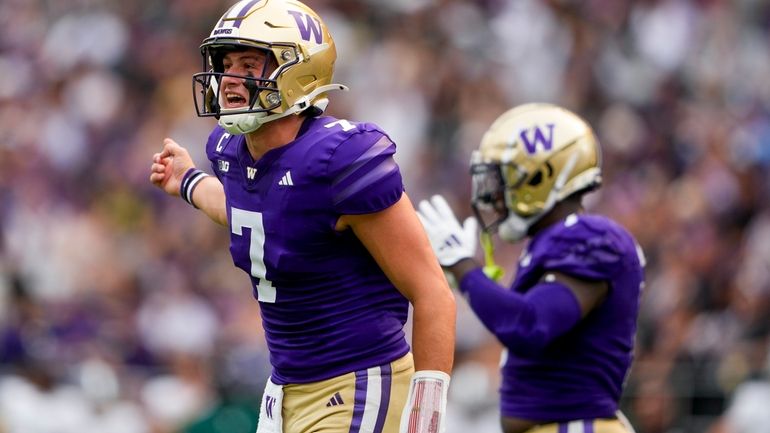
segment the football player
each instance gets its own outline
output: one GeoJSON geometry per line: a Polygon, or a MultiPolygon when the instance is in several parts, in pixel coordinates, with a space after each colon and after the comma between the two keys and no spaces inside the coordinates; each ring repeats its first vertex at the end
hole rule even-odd
{"type": "Polygon", "coordinates": [[[477,217],[470,217],[461,225],[444,198],[438,195],[419,203],[419,213],[441,265],[452,273],[473,311],[503,345],[500,418],[505,433],[616,433],[633,431],[617,409],[625,378],[631,364],[643,276],[644,259],[632,235],[608,217],[583,212],[581,197],[601,184],[600,147],[589,125],[574,113],[550,104],[527,104],[512,109],[500,116],[489,128],[471,159],[472,207],[477,217]],[[482,223],[482,244],[491,258],[491,233],[511,243],[530,237],[521,255],[512,285],[508,290],[495,283],[502,271],[491,262],[483,268],[475,260],[478,221],[482,223]]]}
{"type": "Polygon", "coordinates": [[[205,146],[214,176],[194,166],[187,150],[168,137],[162,150],[153,157],[150,181],[168,193],[180,197],[229,230],[233,263],[250,276],[254,298],[258,300],[273,369],[263,396],[258,432],[441,432],[454,350],[455,300],[405,190],[394,156],[396,145],[377,125],[324,116],[328,92],[346,88],[332,82],[336,47],[322,19],[306,5],[294,0],[242,0],[225,12],[201,46],[205,70],[192,76],[197,113],[219,119],[205,146]],[[410,302],[413,307],[412,349],[408,344],[403,331],[410,302]]]}

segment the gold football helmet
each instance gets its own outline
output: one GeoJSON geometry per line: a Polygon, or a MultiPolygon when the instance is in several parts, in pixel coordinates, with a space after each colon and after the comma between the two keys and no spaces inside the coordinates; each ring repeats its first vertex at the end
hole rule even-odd
{"type": "Polygon", "coordinates": [[[331,90],[346,90],[346,86],[331,84],[336,56],[335,44],[325,24],[315,12],[298,0],[241,0],[230,8],[219,20],[201,46],[205,72],[194,74],[193,82],[196,110],[199,116],[214,116],[225,129],[234,134],[251,133],[267,122],[310,109],[311,114],[318,115],[325,109],[328,103],[325,93],[331,90]],[[241,51],[245,49],[258,49],[266,55],[265,66],[261,76],[228,74],[224,72],[223,58],[227,53],[241,51]],[[223,93],[219,91],[223,75],[243,80],[244,86],[248,89],[249,99],[243,107],[233,108],[224,108],[223,93]]]}
{"type": "Polygon", "coordinates": [[[506,112],[497,119],[483,136],[479,149],[473,152],[471,160],[472,188],[472,204],[485,232],[497,231],[501,238],[513,242],[523,238],[531,226],[552,209],[555,204],[578,192],[592,190],[601,184],[601,153],[599,144],[590,126],[579,116],[563,108],[550,104],[534,103],[518,106],[506,112]]]}

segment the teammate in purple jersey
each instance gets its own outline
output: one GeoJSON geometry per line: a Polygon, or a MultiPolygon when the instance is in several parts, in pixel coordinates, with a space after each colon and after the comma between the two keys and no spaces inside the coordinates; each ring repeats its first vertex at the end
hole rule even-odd
{"type": "Polygon", "coordinates": [[[574,113],[550,104],[526,104],[507,111],[492,124],[471,160],[473,189],[472,206],[477,216],[466,219],[462,226],[443,197],[435,196],[419,204],[419,213],[441,265],[452,273],[473,311],[505,347],[502,361],[501,422],[504,433],[621,433],[634,431],[618,409],[626,375],[631,365],[643,275],[644,258],[632,235],[607,217],[585,213],[581,204],[582,196],[601,185],[600,147],[589,125],[574,113]],[[508,242],[530,238],[521,256],[512,286],[506,290],[495,282],[502,274],[492,260],[491,234],[495,232],[508,242]],[[489,263],[483,268],[474,260],[479,219],[483,224],[481,239],[489,263]]]}
{"type": "Polygon", "coordinates": [[[211,132],[205,148],[215,177],[195,167],[186,149],[167,138],[162,151],[154,156],[149,180],[171,195],[178,195],[216,222],[229,228],[233,262],[250,276],[254,296],[259,302],[273,370],[263,395],[258,432],[441,432],[454,350],[455,301],[411,203],[404,192],[401,175],[393,156],[397,147],[377,125],[321,116],[328,103],[327,92],[346,88],[332,82],[336,46],[321,18],[303,3],[287,0],[242,0],[223,15],[201,47],[205,71],[193,76],[198,115],[217,117],[219,125],[211,132]],[[412,351],[405,338],[404,329],[410,302],[413,307],[412,351]]]}

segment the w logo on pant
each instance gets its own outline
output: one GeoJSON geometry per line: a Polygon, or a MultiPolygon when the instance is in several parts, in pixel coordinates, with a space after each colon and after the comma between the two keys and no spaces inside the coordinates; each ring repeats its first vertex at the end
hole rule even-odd
{"type": "Polygon", "coordinates": [[[265,410],[266,414],[269,419],[273,419],[273,410],[276,402],[276,398],[271,396],[266,396],[265,401],[265,410]]]}
{"type": "Polygon", "coordinates": [[[537,152],[538,143],[542,143],[542,147],[544,151],[551,151],[553,144],[553,136],[554,124],[546,124],[547,131],[547,135],[538,125],[530,129],[522,129],[519,134],[519,137],[529,155],[537,152]]]}

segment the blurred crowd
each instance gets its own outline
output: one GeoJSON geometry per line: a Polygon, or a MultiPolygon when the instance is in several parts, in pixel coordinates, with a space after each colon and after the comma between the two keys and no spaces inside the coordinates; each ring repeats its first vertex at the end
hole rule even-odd
{"type": "MultiPolygon", "coordinates": [[[[395,140],[408,194],[414,202],[440,191],[460,213],[470,214],[468,156],[491,121],[512,105],[535,101],[556,102],[584,115],[594,126],[604,148],[604,187],[589,198],[589,210],[613,216],[634,232],[647,256],[647,284],[643,295],[636,356],[621,407],[640,433],[770,433],[770,86],[770,2],[758,0],[307,0],[331,28],[338,50],[336,81],[350,86],[350,92],[332,95],[331,115],[379,123],[395,140]]],[[[2,0],[0,14],[0,433],[253,433],[262,387],[270,371],[256,302],[252,300],[247,277],[231,265],[226,231],[148,183],[150,159],[168,135],[192,150],[199,166],[208,167],[203,146],[213,121],[194,116],[190,76],[203,68],[198,47],[232,0],[2,0]]],[[[500,347],[459,300],[457,356],[450,399],[448,433],[497,432],[497,369],[500,347]]],[[[498,243],[498,262],[512,269],[521,247],[498,243]]]]}

